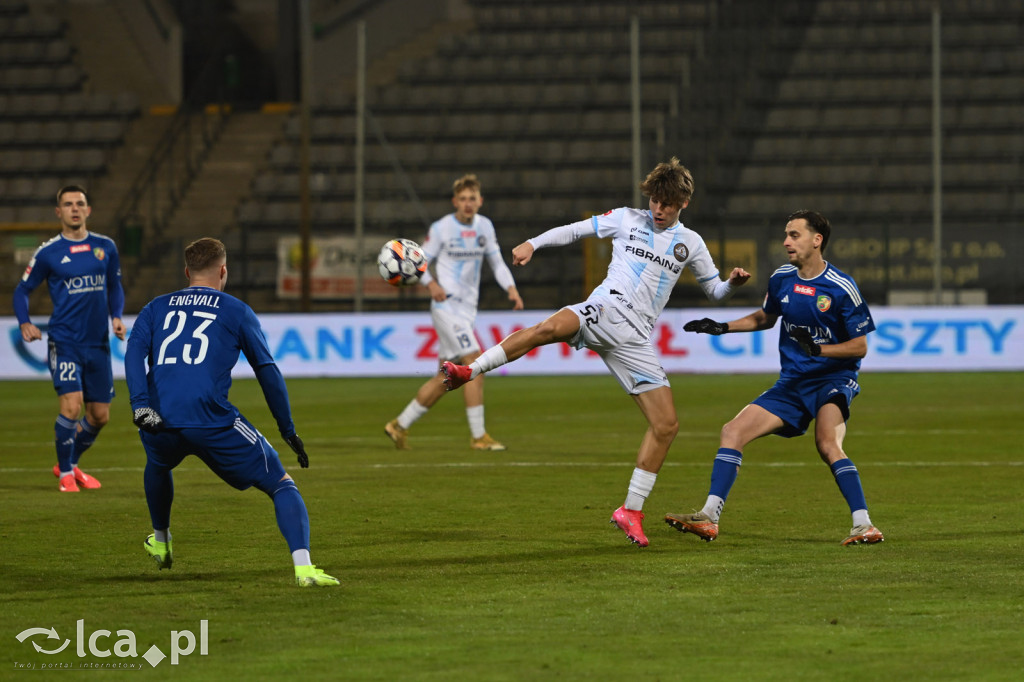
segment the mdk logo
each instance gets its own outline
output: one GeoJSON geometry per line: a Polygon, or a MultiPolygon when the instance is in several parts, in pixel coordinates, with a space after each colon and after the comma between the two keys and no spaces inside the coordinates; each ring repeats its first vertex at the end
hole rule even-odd
{"type": "Polygon", "coordinates": [[[101,261],[105,259],[105,251],[102,247],[97,247],[93,249],[94,256],[101,261]]]}
{"type": "Polygon", "coordinates": [[[830,296],[826,295],[819,295],[817,298],[817,307],[821,312],[825,312],[829,310],[831,306],[832,300],[830,296]]]}

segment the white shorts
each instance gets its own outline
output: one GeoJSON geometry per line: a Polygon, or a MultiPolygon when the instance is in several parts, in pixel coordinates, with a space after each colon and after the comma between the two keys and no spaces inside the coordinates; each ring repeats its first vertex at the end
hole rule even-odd
{"type": "Polygon", "coordinates": [[[431,307],[431,314],[433,325],[438,335],[439,344],[438,349],[439,361],[456,361],[469,354],[482,352],[474,331],[475,316],[463,312],[454,306],[443,303],[431,307]]]}
{"type": "Polygon", "coordinates": [[[584,302],[566,307],[577,315],[580,321],[580,330],[569,343],[578,349],[585,347],[598,353],[616,379],[628,394],[635,395],[663,386],[669,387],[667,375],[662,367],[648,335],[639,331],[615,305],[613,300],[602,296],[596,296],[584,302]]]}

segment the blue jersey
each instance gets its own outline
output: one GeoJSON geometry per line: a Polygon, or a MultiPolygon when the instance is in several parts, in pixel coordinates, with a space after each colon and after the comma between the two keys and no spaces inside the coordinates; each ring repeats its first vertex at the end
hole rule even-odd
{"type": "Polygon", "coordinates": [[[42,244],[36,251],[14,293],[13,306],[19,325],[29,322],[29,296],[43,281],[47,282],[54,310],[49,320],[48,337],[58,343],[94,346],[107,346],[109,342],[108,318],[119,318],[123,316],[124,299],[118,253],[113,240],[103,235],[87,232],[85,238],[78,241],[59,235],[42,244]]]}
{"type": "Polygon", "coordinates": [[[169,428],[195,428],[231,426],[241,414],[228,400],[232,370],[242,352],[257,375],[269,406],[283,435],[287,437],[294,434],[287,392],[282,376],[273,359],[257,317],[249,306],[236,298],[213,288],[196,286],[158,297],[145,306],[136,319],[127,343],[125,367],[132,408],[150,407],[161,415],[169,428]]]}
{"type": "Polygon", "coordinates": [[[779,268],[771,276],[763,307],[765,313],[783,318],[779,339],[779,347],[781,366],[780,380],[802,379],[834,375],[856,380],[860,364],[860,358],[831,358],[810,356],[801,349],[798,343],[790,338],[789,331],[795,326],[807,328],[816,342],[828,344],[839,343],[865,335],[875,329],[870,313],[853,279],[827,262],[825,270],[817,277],[806,280],[799,277],[796,265],[786,265],[779,268]]]}

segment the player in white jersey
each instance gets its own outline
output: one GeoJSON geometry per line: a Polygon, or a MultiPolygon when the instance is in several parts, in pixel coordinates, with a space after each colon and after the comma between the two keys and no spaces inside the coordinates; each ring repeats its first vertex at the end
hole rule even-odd
{"type": "Polygon", "coordinates": [[[642,508],[679,428],[669,381],[650,340],[653,328],[684,268],[689,266],[710,301],[722,302],[751,277],[743,268],[733,268],[727,281],[723,281],[700,235],[679,223],[679,215],[693,194],[693,175],[674,158],[657,166],[639,186],[649,201],[649,210],[620,208],[587,220],[552,229],[513,248],[513,265],[527,265],[537,248],[569,244],[583,237],[612,237],[613,250],[607,276],[586,301],[566,307],[535,326],[515,332],[467,366],[443,363],[444,383],[451,390],[542,345],[560,342],[596,351],[622,386],[633,398],[649,423],[638,453],[626,500],[610,519],[632,542],[642,547],[649,545],[642,527],[642,508]]]}
{"type": "MultiPolygon", "coordinates": [[[[478,213],[483,201],[476,175],[468,174],[453,182],[453,204],[455,211],[432,224],[423,246],[428,262],[434,265],[436,278],[427,271],[420,280],[431,294],[431,317],[438,337],[439,361],[455,361],[461,364],[468,364],[480,356],[481,349],[474,332],[483,260],[487,260],[499,285],[506,291],[514,309],[522,310],[523,303],[510,270],[503,261],[492,221],[478,213]]],[[[432,378],[421,386],[416,395],[398,416],[385,425],[385,431],[398,449],[408,449],[408,429],[444,395],[445,385],[432,378]]],[[[488,435],[485,427],[483,397],[483,381],[481,376],[468,383],[464,396],[473,449],[491,451],[506,450],[505,446],[488,435]]]]}

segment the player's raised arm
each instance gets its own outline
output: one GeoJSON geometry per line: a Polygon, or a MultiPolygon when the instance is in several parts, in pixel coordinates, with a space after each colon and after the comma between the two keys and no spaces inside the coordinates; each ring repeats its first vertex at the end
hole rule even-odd
{"type": "Polygon", "coordinates": [[[528,241],[520,244],[512,249],[512,261],[514,266],[523,266],[530,262],[531,259],[535,250],[534,246],[528,241]]]}

